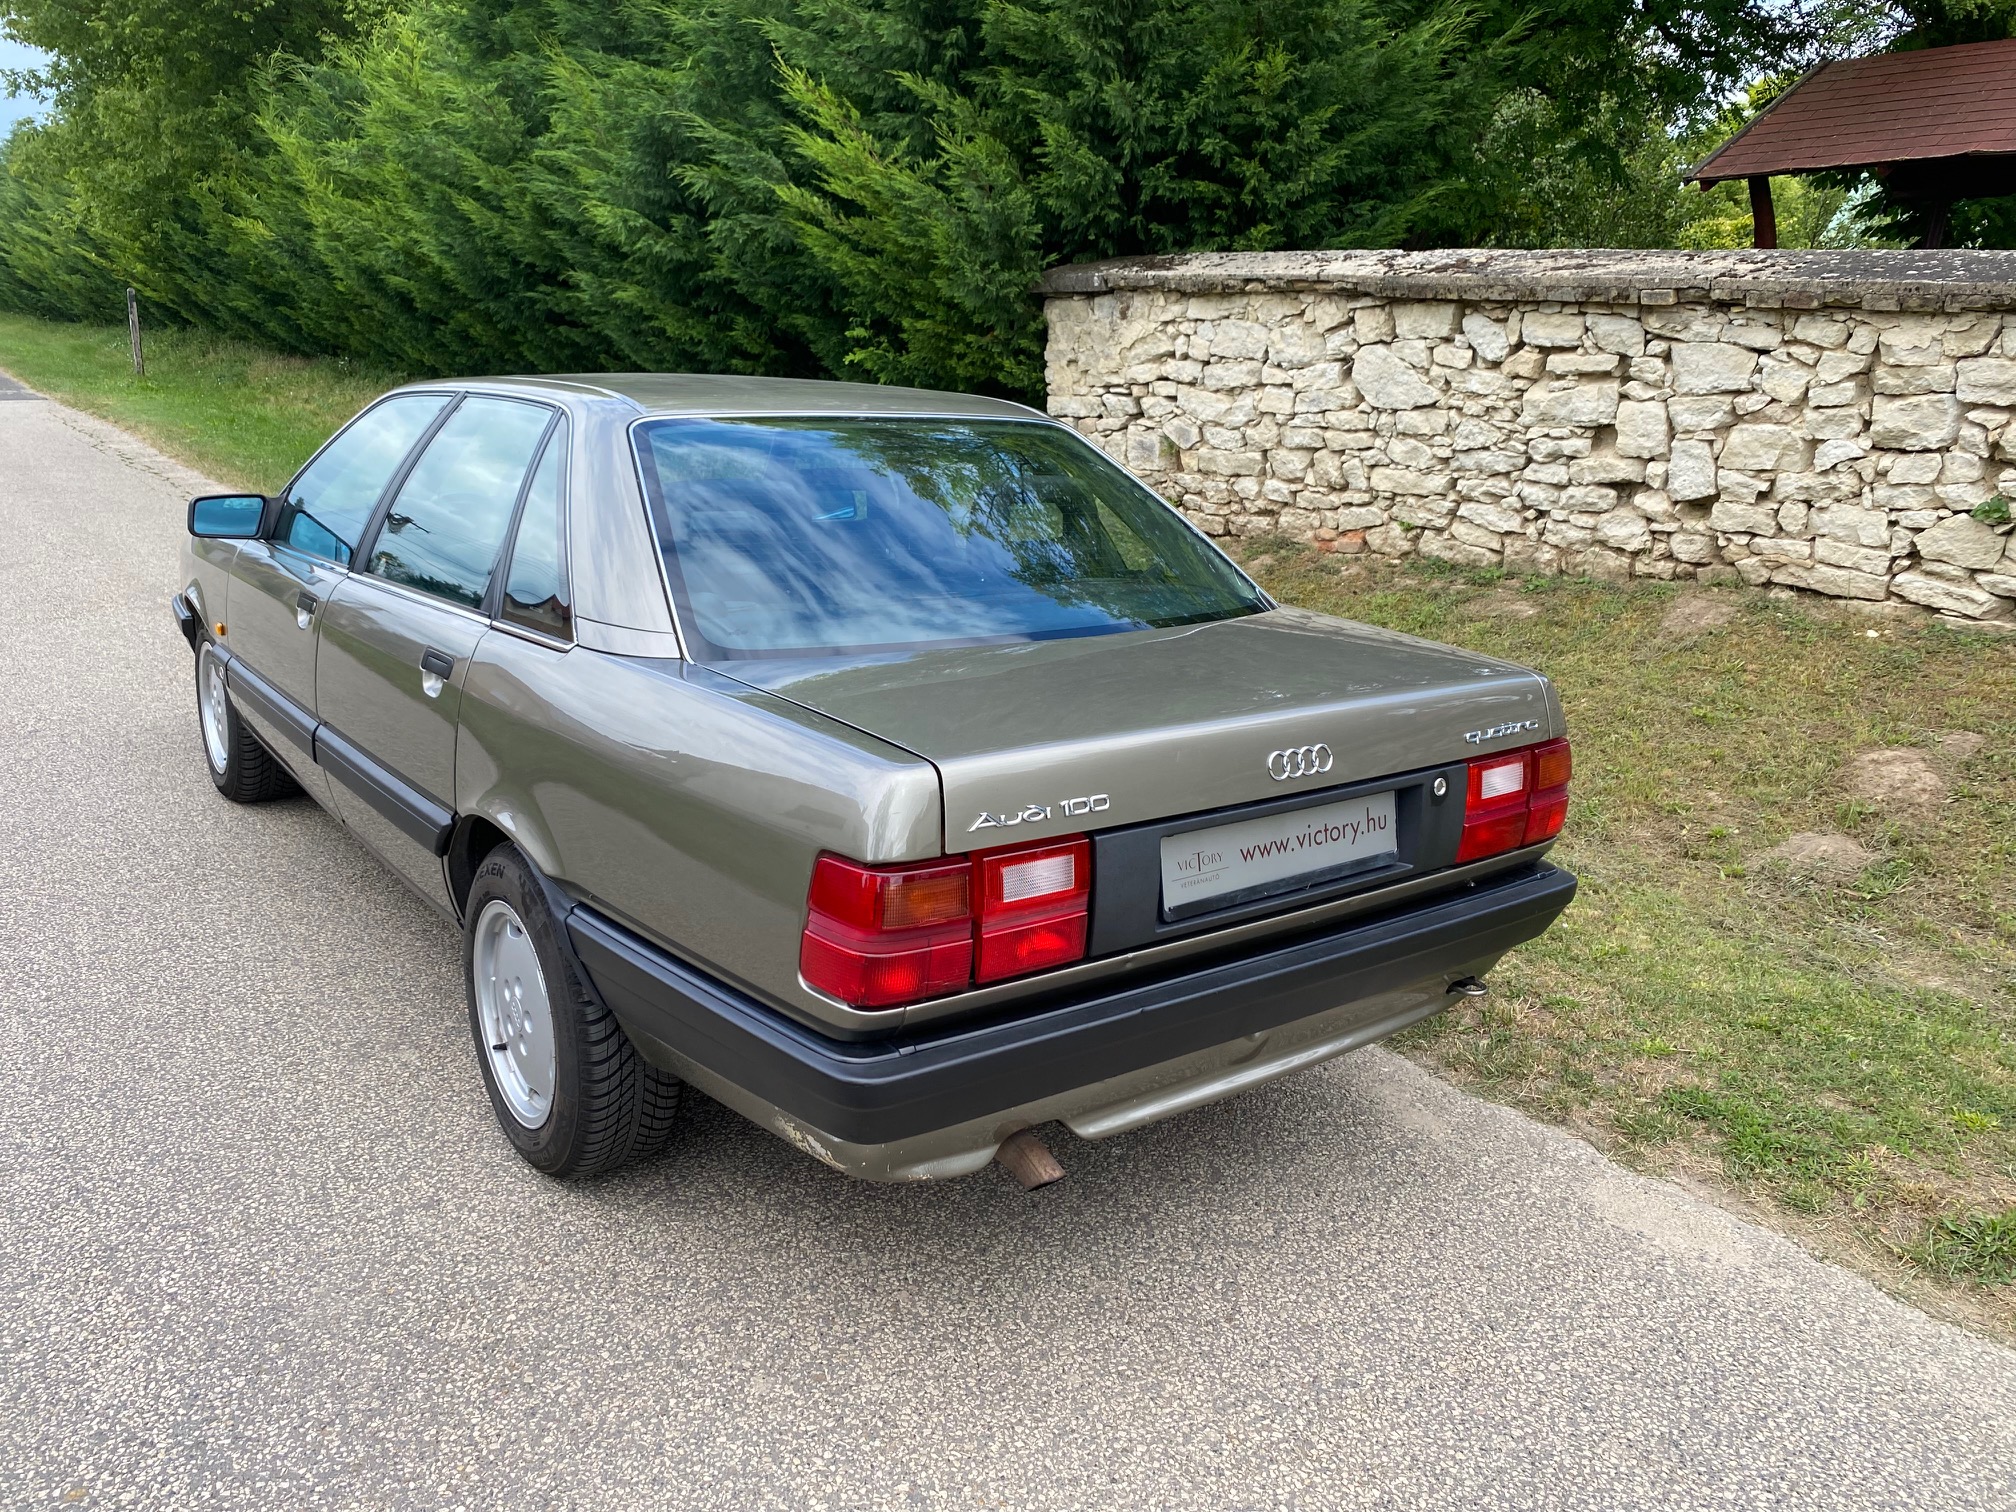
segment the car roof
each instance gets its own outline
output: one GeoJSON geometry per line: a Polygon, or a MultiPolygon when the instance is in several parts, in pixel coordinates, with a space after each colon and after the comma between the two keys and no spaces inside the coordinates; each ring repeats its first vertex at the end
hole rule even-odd
{"type": "Polygon", "coordinates": [[[417,388],[503,388],[546,393],[554,397],[592,393],[628,400],[643,414],[688,415],[755,414],[767,415],[960,416],[1025,419],[1049,417],[1027,406],[985,396],[868,384],[726,375],[630,373],[483,377],[412,385],[417,388]]]}

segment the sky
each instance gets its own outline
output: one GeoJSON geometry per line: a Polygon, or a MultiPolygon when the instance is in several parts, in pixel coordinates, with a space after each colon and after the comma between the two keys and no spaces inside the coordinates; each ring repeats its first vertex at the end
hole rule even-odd
{"type": "MultiPolygon", "coordinates": [[[[0,36],[0,71],[36,67],[43,55],[19,42],[0,36]]],[[[0,90],[0,135],[4,135],[19,118],[36,112],[39,103],[27,97],[8,97],[0,90]]]]}

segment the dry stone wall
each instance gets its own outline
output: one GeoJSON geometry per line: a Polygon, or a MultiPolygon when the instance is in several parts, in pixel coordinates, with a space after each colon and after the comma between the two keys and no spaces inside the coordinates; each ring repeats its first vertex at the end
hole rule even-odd
{"type": "Polygon", "coordinates": [[[1775,583],[1865,602],[1906,601],[1964,621],[2008,621],[2016,604],[2016,556],[2001,496],[2016,493],[2016,254],[1990,253],[1457,253],[1220,254],[1133,260],[1057,270],[1046,278],[1049,405],[1217,536],[1292,535],[1334,551],[1426,556],[1513,570],[1775,583]]]}

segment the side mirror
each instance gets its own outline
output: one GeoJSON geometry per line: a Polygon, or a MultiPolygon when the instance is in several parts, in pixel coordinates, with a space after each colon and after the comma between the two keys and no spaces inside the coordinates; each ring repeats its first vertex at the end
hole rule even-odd
{"type": "Polygon", "coordinates": [[[257,495],[217,495],[194,498],[189,506],[188,532],[198,538],[249,539],[259,535],[267,511],[267,499],[257,495]]]}

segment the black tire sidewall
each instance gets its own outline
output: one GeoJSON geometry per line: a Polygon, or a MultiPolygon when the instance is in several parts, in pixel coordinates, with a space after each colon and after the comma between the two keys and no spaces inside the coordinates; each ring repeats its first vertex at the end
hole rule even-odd
{"type": "Polygon", "coordinates": [[[568,1174],[578,1161],[583,1135],[581,990],[558,943],[557,926],[538,884],[516,848],[506,845],[493,850],[476,871],[467,898],[463,936],[463,965],[470,1030],[484,1085],[500,1128],[521,1156],[538,1170],[555,1175],[568,1174]],[[543,1125],[528,1130],[515,1116],[497,1084],[477,1002],[474,965],[476,924],[485,906],[494,899],[508,903],[523,924],[537,954],[553,1020],[556,1065],[553,1104],[543,1125]]]}

